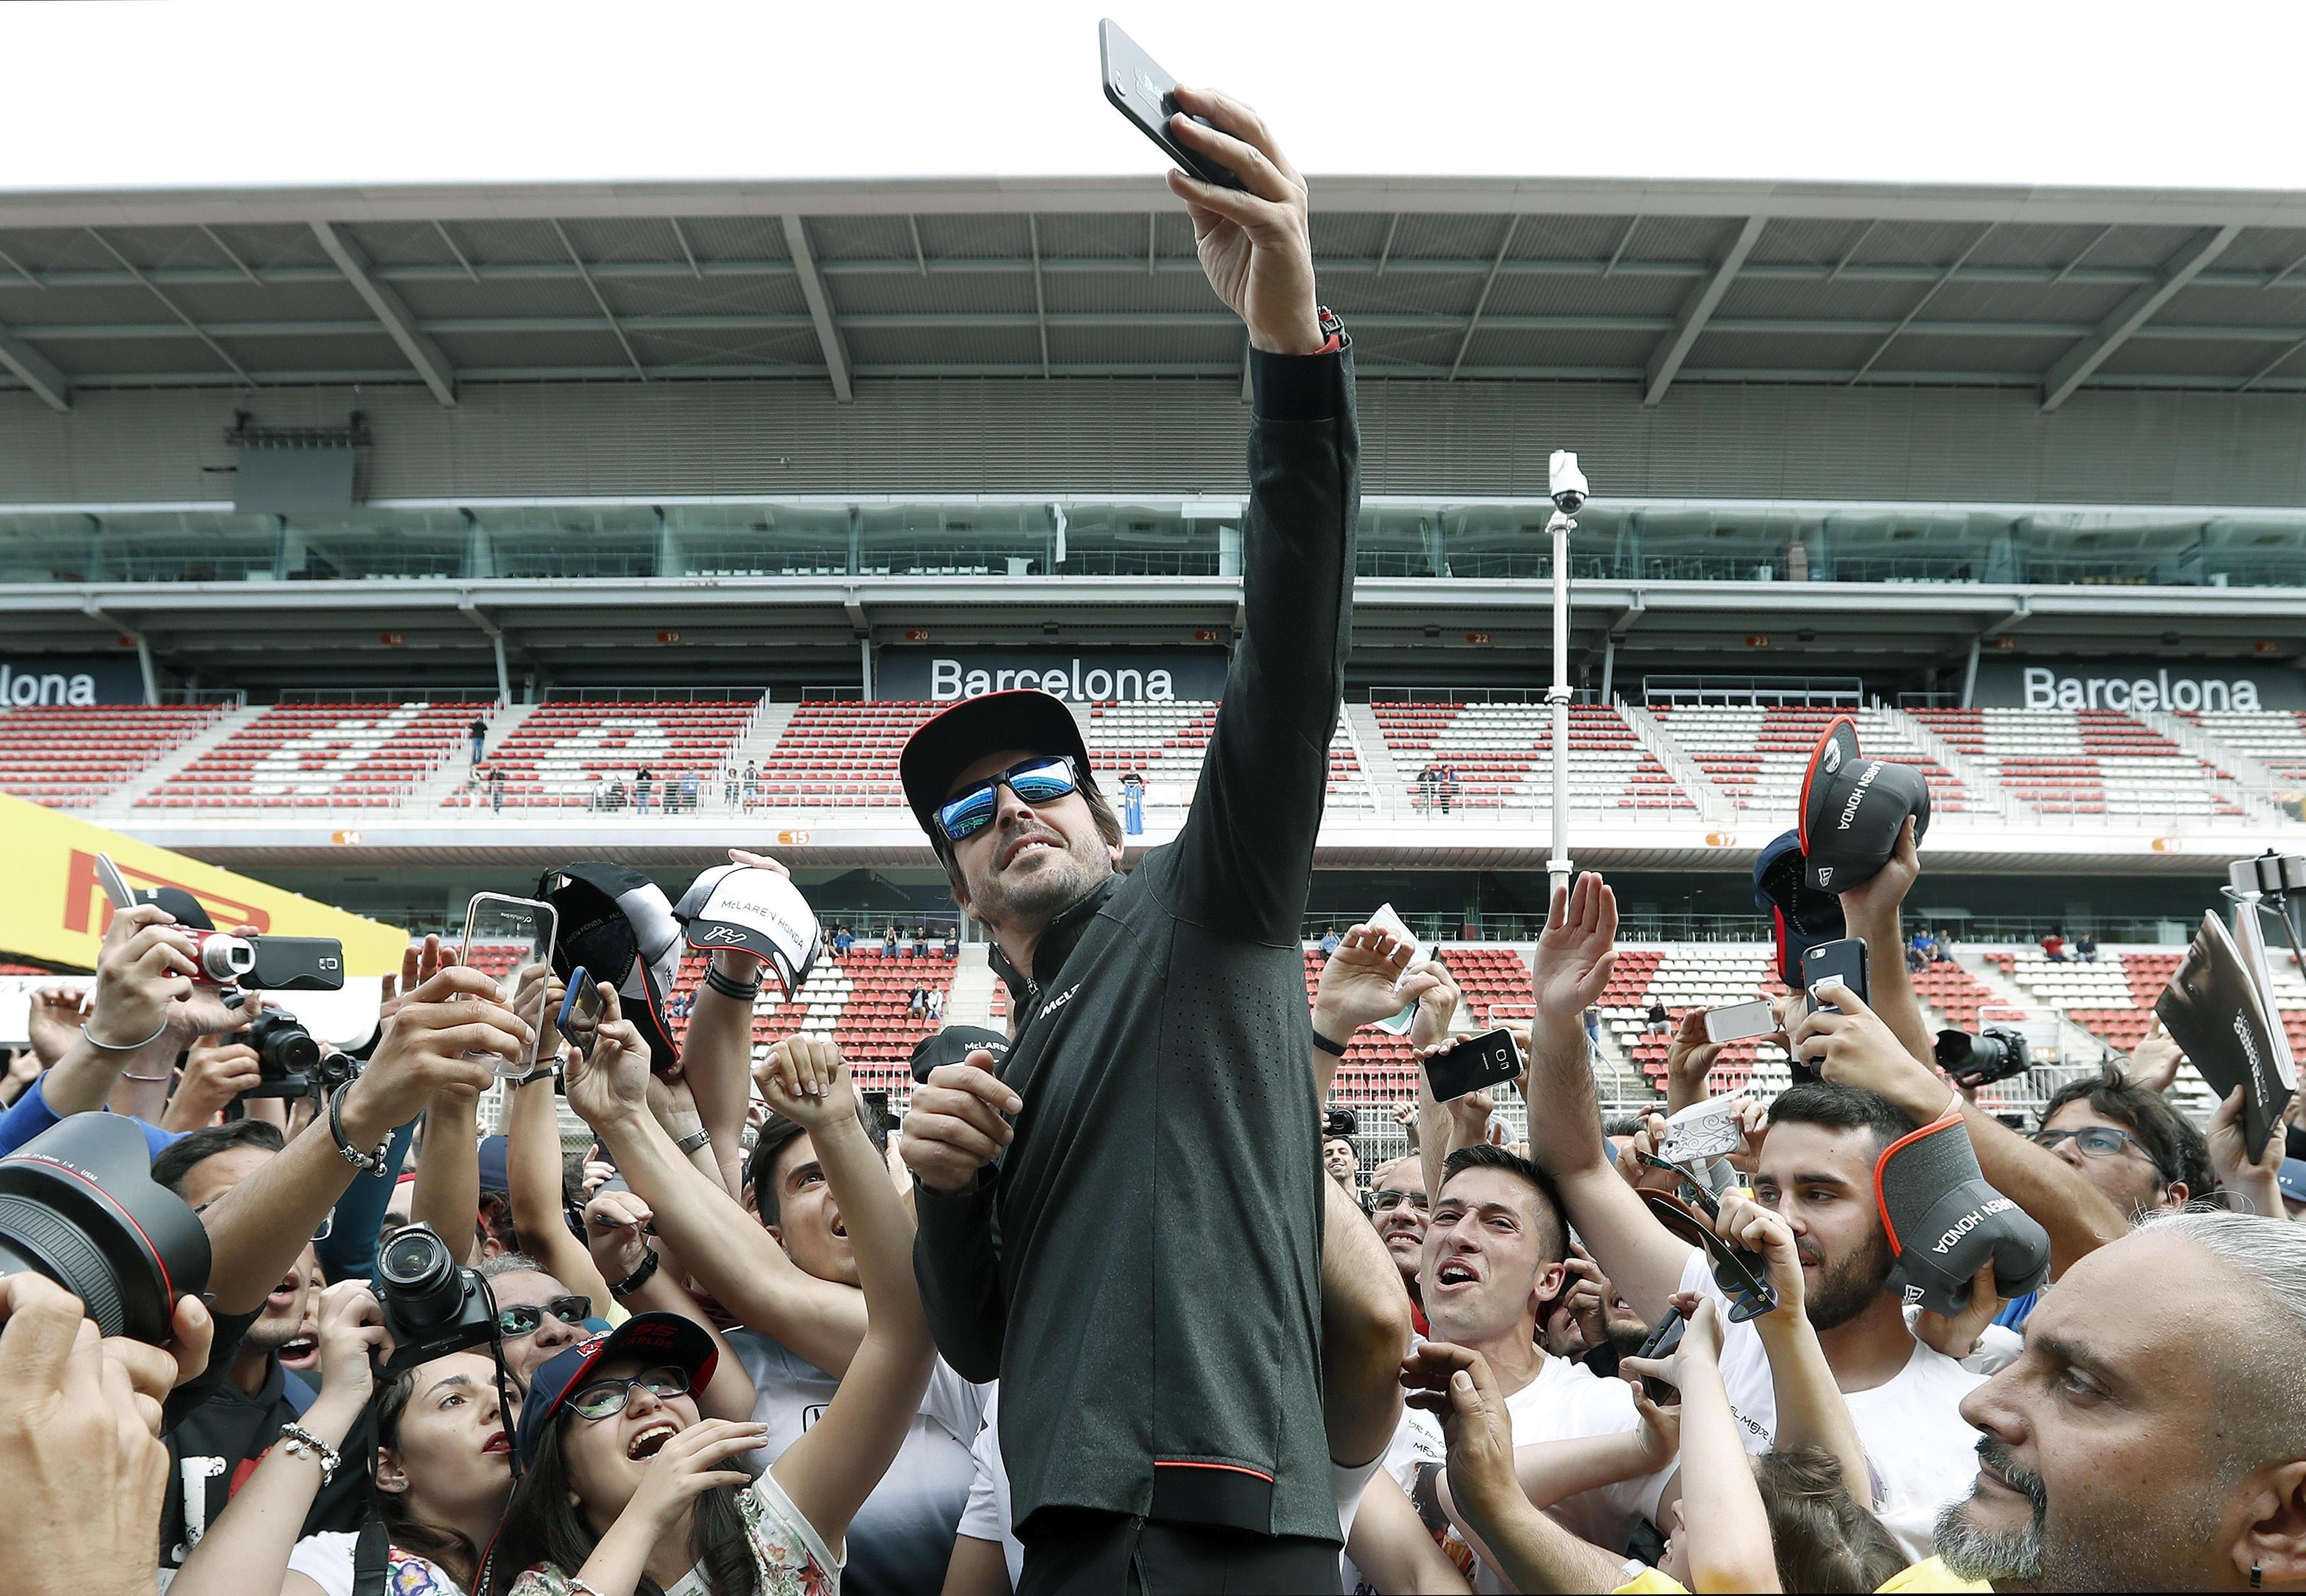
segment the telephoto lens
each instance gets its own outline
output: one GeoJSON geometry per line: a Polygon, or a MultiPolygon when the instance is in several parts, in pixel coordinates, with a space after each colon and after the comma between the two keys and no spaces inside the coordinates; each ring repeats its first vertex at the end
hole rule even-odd
{"type": "Polygon", "coordinates": [[[125,1116],[93,1111],[69,1116],[0,1162],[0,1276],[30,1269],[52,1279],[79,1298],[104,1336],[124,1336],[158,1346],[170,1340],[172,1311],[178,1298],[200,1293],[207,1284],[211,1259],[208,1233],[191,1208],[149,1178],[150,1155],[141,1131],[125,1116]]]}
{"type": "Polygon", "coordinates": [[[428,1224],[417,1223],[397,1229],[379,1250],[376,1276],[377,1292],[386,1327],[396,1346],[385,1367],[389,1370],[403,1370],[451,1353],[490,1343],[495,1325],[478,1273],[457,1266],[446,1242],[428,1224]]]}
{"type": "Polygon", "coordinates": [[[1940,1031],[1934,1049],[1936,1064],[1963,1087],[1974,1087],[2026,1073],[2030,1068],[2030,1050],[2024,1034],[2008,1026],[1988,1025],[1977,1036],[1952,1029],[1940,1031]]]}

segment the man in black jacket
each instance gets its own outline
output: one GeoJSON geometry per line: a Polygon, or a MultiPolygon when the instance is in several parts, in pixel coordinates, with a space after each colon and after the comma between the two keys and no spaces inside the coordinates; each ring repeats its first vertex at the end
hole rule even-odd
{"type": "Polygon", "coordinates": [[[995,1075],[989,1054],[935,1070],[913,1097],[901,1149],[918,1182],[916,1272],[940,1351],[969,1380],[1002,1379],[1002,1444],[1025,1562],[1021,1592],[1134,1588],[1260,1591],[1335,1589],[1339,1522],[1322,1404],[1319,1115],[1299,935],[1342,686],[1358,502],[1352,371],[1342,335],[1316,308],[1303,184],[1252,112],[1222,96],[1181,89],[1174,135],[1242,176],[1246,191],[1216,189],[1175,174],[1212,286],[1248,323],[1255,396],[1244,535],[1244,624],[1193,806],[1181,836],[1121,878],[1122,826],[1096,787],[1078,727],[1061,700],[1033,691],[968,701],[920,729],[900,762],[907,797],[945,866],[960,907],[989,929],[1013,998],[1013,1046],[995,1075]]]}

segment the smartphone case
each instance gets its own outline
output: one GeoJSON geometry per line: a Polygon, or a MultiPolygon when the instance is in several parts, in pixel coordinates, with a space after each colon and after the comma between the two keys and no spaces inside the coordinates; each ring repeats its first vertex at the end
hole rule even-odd
{"type": "MultiPolygon", "coordinates": [[[[1108,18],[1099,22],[1101,73],[1106,98],[1174,162],[1191,175],[1212,184],[1238,191],[1246,185],[1229,170],[1177,143],[1168,132],[1168,118],[1178,111],[1173,94],[1177,81],[1108,18]]],[[[1207,126],[1207,118],[1195,117],[1207,126]]]]}

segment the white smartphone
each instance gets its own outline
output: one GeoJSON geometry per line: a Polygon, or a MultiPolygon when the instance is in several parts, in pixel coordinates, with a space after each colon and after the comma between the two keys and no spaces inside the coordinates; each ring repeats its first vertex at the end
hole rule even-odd
{"type": "Polygon", "coordinates": [[[1764,998],[1718,1007],[1704,1012],[1705,1035],[1709,1043],[1721,1044],[1770,1036],[1779,1028],[1771,1003],[1764,998]]]}
{"type": "MultiPolygon", "coordinates": [[[[1386,932],[1412,945],[1408,969],[1431,956],[1431,945],[1419,942],[1388,900],[1364,922],[1372,929],[1386,932]]],[[[1413,1021],[1417,1003],[1413,1001],[1397,1013],[1376,1022],[1379,1029],[1396,1036],[1406,1035],[1413,1021]]]]}
{"type": "Polygon", "coordinates": [[[541,1046],[558,1011],[550,1003],[553,948],[557,934],[557,910],[549,902],[483,892],[470,899],[459,959],[499,981],[504,1002],[531,1027],[534,1039],[516,1063],[490,1055],[500,1076],[510,1077],[534,1071],[541,1046]]]}

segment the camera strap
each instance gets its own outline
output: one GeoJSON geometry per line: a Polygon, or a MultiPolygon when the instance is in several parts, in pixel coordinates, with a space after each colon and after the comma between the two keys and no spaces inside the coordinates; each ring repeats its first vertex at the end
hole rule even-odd
{"type": "Polygon", "coordinates": [[[372,1518],[360,1528],[354,1546],[353,1596],[386,1596],[389,1563],[389,1532],[381,1520],[372,1518]]]}

